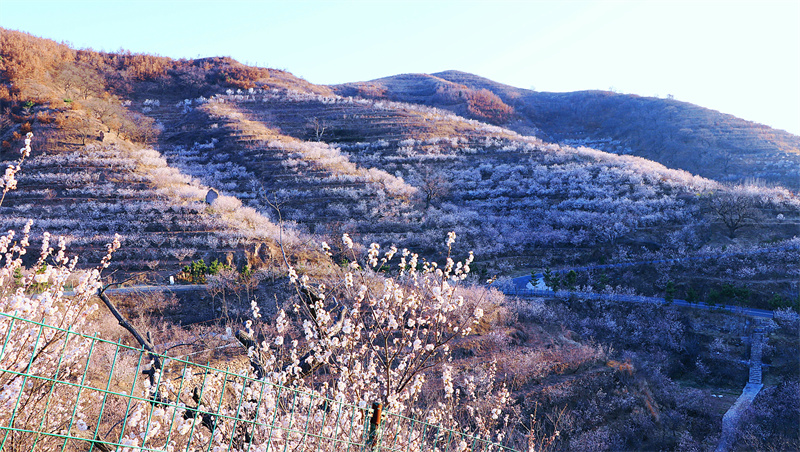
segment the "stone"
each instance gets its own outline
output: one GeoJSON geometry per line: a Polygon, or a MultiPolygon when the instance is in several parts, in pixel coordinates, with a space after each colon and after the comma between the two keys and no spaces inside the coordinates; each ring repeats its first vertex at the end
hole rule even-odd
{"type": "Polygon", "coordinates": [[[205,197],[205,202],[210,205],[219,197],[219,193],[213,188],[208,191],[208,192],[205,197]]]}

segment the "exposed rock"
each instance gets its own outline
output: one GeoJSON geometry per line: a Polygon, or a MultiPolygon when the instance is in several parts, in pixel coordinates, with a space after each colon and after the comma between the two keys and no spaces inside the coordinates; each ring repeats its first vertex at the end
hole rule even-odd
{"type": "Polygon", "coordinates": [[[205,197],[205,202],[210,205],[211,204],[219,197],[219,193],[214,189],[213,188],[208,191],[208,192],[205,197]]]}

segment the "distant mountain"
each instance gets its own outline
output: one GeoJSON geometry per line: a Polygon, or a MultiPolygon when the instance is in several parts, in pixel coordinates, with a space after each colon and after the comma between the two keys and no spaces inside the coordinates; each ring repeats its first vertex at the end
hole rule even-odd
{"type": "Polygon", "coordinates": [[[618,154],[631,154],[659,162],[669,167],[680,169],[720,181],[731,182],[759,180],[769,184],[779,184],[794,190],[800,190],[800,137],[792,134],[684,102],[601,91],[586,91],[567,93],[546,93],[517,88],[459,71],[448,71],[432,74],[405,74],[369,81],[334,86],[336,93],[415,103],[447,109],[461,115],[502,125],[525,135],[534,135],[544,140],[577,146],[582,145],[618,154]]]}

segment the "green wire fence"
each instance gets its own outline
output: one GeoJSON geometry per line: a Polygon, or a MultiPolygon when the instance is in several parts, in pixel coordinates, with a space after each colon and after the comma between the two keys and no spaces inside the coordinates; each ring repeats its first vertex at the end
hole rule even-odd
{"type": "Polygon", "coordinates": [[[0,451],[224,451],[418,451],[512,451],[507,447],[426,421],[384,412],[380,405],[358,406],[253,378],[244,371],[218,368],[149,352],[134,347],[0,312],[0,451]]]}

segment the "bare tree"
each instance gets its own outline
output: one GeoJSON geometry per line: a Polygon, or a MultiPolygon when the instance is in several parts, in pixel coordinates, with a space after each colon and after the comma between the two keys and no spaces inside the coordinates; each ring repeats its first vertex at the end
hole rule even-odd
{"type": "Polygon", "coordinates": [[[107,99],[94,98],[82,103],[86,109],[90,112],[111,131],[119,132],[122,125],[121,119],[125,112],[118,99],[113,96],[107,99]]]}
{"type": "Polygon", "coordinates": [[[313,129],[314,137],[317,142],[321,141],[325,131],[328,126],[327,122],[323,118],[322,120],[317,117],[314,117],[307,120],[307,128],[313,129]]]}
{"type": "Polygon", "coordinates": [[[449,195],[450,183],[447,177],[442,173],[433,169],[427,165],[420,165],[417,169],[419,177],[418,187],[420,191],[420,195],[425,201],[425,211],[435,202],[449,195]]]}
{"type": "Polygon", "coordinates": [[[84,64],[66,63],[61,68],[55,79],[65,91],[67,96],[80,96],[83,100],[87,99],[91,96],[96,96],[105,90],[105,81],[101,75],[94,69],[84,64]]]}
{"type": "Polygon", "coordinates": [[[80,145],[85,145],[88,139],[96,130],[95,124],[92,118],[87,112],[80,110],[72,110],[67,114],[63,115],[61,120],[61,129],[60,133],[63,133],[63,139],[65,140],[71,137],[77,137],[80,141],[80,145]]]}
{"type": "Polygon", "coordinates": [[[743,228],[757,223],[759,215],[756,201],[754,197],[737,190],[733,190],[715,194],[710,201],[710,209],[714,214],[725,226],[728,230],[728,237],[735,238],[737,231],[743,228]]]}
{"type": "Polygon", "coordinates": [[[123,109],[121,113],[119,130],[121,135],[131,140],[146,144],[151,144],[157,136],[159,131],[157,127],[154,119],[139,113],[130,111],[126,111],[123,109]]]}
{"type": "Polygon", "coordinates": [[[732,151],[728,148],[724,148],[719,151],[719,154],[716,160],[716,165],[718,169],[720,175],[723,177],[731,175],[733,169],[734,169],[736,157],[732,151]]]}

